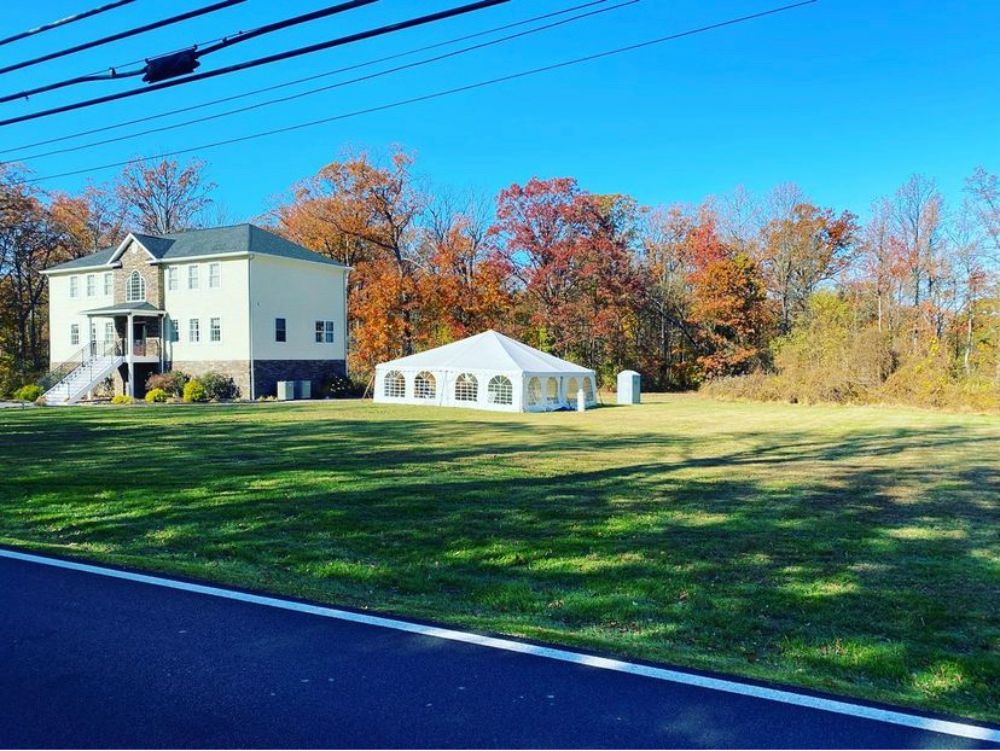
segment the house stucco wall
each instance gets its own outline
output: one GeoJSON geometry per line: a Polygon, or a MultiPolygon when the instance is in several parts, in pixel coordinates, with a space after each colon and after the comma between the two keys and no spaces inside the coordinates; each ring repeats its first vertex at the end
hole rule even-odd
{"type": "Polygon", "coordinates": [[[252,307],[252,355],[254,360],[265,361],[305,360],[310,361],[342,361],[346,359],[345,278],[347,271],[343,267],[255,254],[251,261],[250,276],[252,307]],[[334,321],[334,342],[315,342],[316,321],[334,321]],[[284,318],[286,323],[286,342],[276,342],[275,327],[277,318],[284,318]]]}
{"type": "Polygon", "coordinates": [[[249,331],[248,261],[246,257],[232,259],[202,260],[180,263],[163,264],[164,296],[164,307],[171,322],[177,325],[178,342],[165,341],[165,357],[168,362],[193,362],[212,363],[242,361],[246,372],[250,358],[249,331]],[[220,275],[220,286],[216,288],[209,287],[209,267],[211,263],[219,263],[220,275]],[[212,318],[221,318],[221,341],[212,343],[210,325],[212,318]],[[193,342],[190,335],[192,318],[199,321],[200,341],[193,342]],[[198,286],[195,290],[188,287],[190,267],[197,267],[198,286]],[[170,289],[168,281],[171,268],[177,268],[177,289],[170,289]]]}
{"type": "MultiPolygon", "coordinates": [[[[50,364],[54,367],[66,361],[89,342],[88,317],[82,314],[83,311],[113,304],[113,282],[111,295],[104,295],[104,273],[113,274],[113,269],[97,269],[95,270],[84,270],[71,274],[51,275],[48,280],[49,288],[49,318],[50,364]],[[78,324],[80,333],[80,342],[74,346],[71,342],[71,324],[78,324]],[[94,280],[94,295],[87,296],[87,276],[92,276],[94,280]],[[71,277],[76,277],[78,294],[75,298],[70,296],[71,277]]],[[[103,338],[104,324],[112,319],[95,318],[98,338],[103,338]]]]}

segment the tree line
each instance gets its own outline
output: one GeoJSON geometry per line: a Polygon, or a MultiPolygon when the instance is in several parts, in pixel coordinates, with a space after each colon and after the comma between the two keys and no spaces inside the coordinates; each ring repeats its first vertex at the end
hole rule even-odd
{"type": "MultiPolygon", "coordinates": [[[[871,206],[863,223],[854,212],[819,206],[794,185],[781,185],[762,197],[741,189],[694,205],[645,207],[628,195],[591,193],[571,178],[534,179],[508,187],[489,200],[433,190],[406,151],[395,150],[381,159],[357,152],[331,163],[278,198],[259,221],[296,242],[350,266],[350,372],[365,381],[376,363],[492,328],[595,369],[606,383],[619,369],[634,368],[644,375],[646,389],[681,390],[705,385],[716,394],[808,401],[888,401],[1000,408],[1000,187],[997,175],[978,168],[967,178],[960,201],[948,205],[932,179],[917,174],[871,206]]],[[[133,164],[110,183],[70,196],[32,190],[12,167],[0,174],[0,306],[0,366],[10,384],[45,366],[45,289],[37,273],[43,266],[115,243],[129,229],[163,233],[203,224],[214,203],[201,162],[133,164]]]]}

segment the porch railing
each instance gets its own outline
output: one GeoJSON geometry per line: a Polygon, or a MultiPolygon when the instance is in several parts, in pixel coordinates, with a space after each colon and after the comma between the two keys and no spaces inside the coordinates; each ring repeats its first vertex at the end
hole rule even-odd
{"type": "Polygon", "coordinates": [[[133,356],[142,357],[159,357],[161,353],[161,340],[156,337],[148,337],[143,340],[133,340],[132,345],[132,352],[133,356]]]}

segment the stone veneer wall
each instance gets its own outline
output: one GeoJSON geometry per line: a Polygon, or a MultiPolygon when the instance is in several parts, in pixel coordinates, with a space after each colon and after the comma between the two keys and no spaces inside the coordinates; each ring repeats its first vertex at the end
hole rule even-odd
{"type": "Polygon", "coordinates": [[[318,397],[318,391],[323,381],[336,376],[344,376],[346,372],[345,360],[253,360],[256,396],[274,396],[277,392],[277,382],[283,380],[310,380],[314,398],[318,397]]]}
{"type": "Polygon", "coordinates": [[[210,371],[231,377],[238,388],[238,397],[244,399],[250,399],[250,378],[248,361],[174,361],[166,364],[165,370],[179,370],[192,377],[198,377],[210,371]]]}
{"type": "Polygon", "coordinates": [[[133,270],[137,270],[143,278],[146,284],[146,301],[157,308],[162,309],[163,301],[162,266],[149,263],[152,259],[146,251],[133,242],[120,259],[122,266],[114,271],[114,304],[121,304],[126,302],[126,290],[127,280],[133,270]]]}
{"type": "MultiPolygon", "coordinates": [[[[336,376],[344,376],[346,372],[345,360],[255,360],[253,364],[256,396],[274,396],[277,392],[277,382],[283,380],[311,380],[312,393],[316,396],[323,381],[336,376]]],[[[194,378],[211,371],[232,377],[239,390],[239,398],[250,399],[250,384],[249,361],[174,361],[167,364],[165,370],[179,370],[194,378]]]]}

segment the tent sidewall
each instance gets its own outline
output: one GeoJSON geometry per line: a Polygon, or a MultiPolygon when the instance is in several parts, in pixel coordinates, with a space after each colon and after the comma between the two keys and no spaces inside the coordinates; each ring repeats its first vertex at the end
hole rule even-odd
{"type": "Polygon", "coordinates": [[[374,401],[380,403],[432,406],[447,406],[506,412],[543,412],[567,407],[576,408],[577,393],[567,393],[571,379],[575,379],[579,388],[585,388],[583,379],[590,379],[588,407],[596,405],[596,375],[594,371],[582,368],[578,371],[537,371],[531,372],[479,369],[459,369],[448,367],[414,367],[385,364],[376,366],[374,401]],[[489,382],[498,375],[510,380],[512,396],[510,404],[500,404],[490,401],[489,382]],[[476,378],[476,400],[472,401],[456,399],[455,384],[464,373],[476,378]],[[427,372],[434,376],[434,398],[421,398],[416,396],[415,389],[417,375],[427,372]],[[386,394],[386,377],[391,373],[402,374],[405,385],[402,396],[386,394]],[[532,378],[539,378],[541,390],[541,404],[528,404],[528,387],[532,378]],[[555,400],[548,399],[549,379],[555,379],[555,400]]]}

